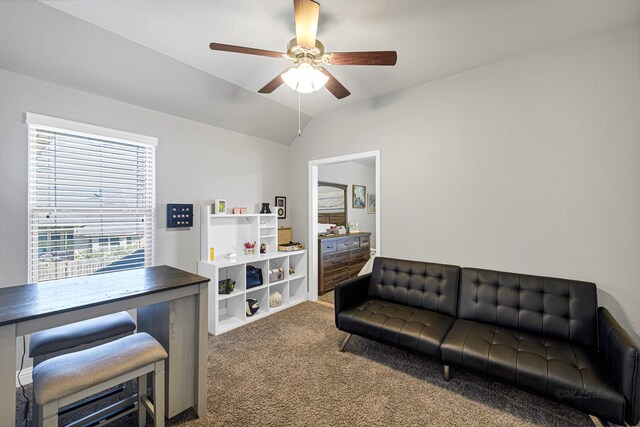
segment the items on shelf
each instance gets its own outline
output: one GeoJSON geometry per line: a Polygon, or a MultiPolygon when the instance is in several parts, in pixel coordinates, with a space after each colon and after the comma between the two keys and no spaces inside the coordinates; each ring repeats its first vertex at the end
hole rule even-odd
{"type": "Polygon", "coordinates": [[[246,242],[244,243],[245,253],[247,255],[253,255],[256,242],[250,243],[251,242],[246,242]]]}
{"type": "Polygon", "coordinates": [[[236,207],[232,208],[232,214],[247,214],[247,208],[241,207],[236,207]]]}
{"type": "Polygon", "coordinates": [[[280,227],[278,230],[278,243],[279,245],[291,242],[293,239],[292,229],[289,227],[280,227]]]}
{"type": "Polygon", "coordinates": [[[219,215],[227,214],[227,201],[223,199],[216,199],[214,205],[214,212],[212,213],[219,215]]]}
{"type": "Polygon", "coordinates": [[[235,287],[236,282],[232,279],[227,278],[227,279],[220,280],[218,283],[219,288],[219,294],[231,294],[233,291],[235,287]]]}
{"type": "Polygon", "coordinates": [[[257,299],[250,298],[246,300],[246,315],[248,316],[252,316],[258,311],[260,307],[260,303],[257,299]]]}
{"type": "Polygon", "coordinates": [[[272,307],[279,307],[282,303],[282,295],[279,291],[275,291],[270,294],[269,302],[269,306],[272,307]]]}
{"type": "Polygon", "coordinates": [[[265,254],[267,251],[267,245],[265,243],[261,243],[260,248],[260,252],[261,254],[265,254]]]}
{"type": "Polygon", "coordinates": [[[300,250],[304,249],[304,245],[302,243],[298,242],[287,242],[289,243],[279,244],[278,249],[279,251],[288,252],[300,250]]]}
{"type": "Polygon", "coordinates": [[[266,203],[262,203],[262,207],[260,213],[261,214],[271,214],[270,205],[268,202],[266,203]]]}
{"type": "Polygon", "coordinates": [[[214,261],[215,257],[215,251],[213,247],[210,247],[209,252],[209,261],[214,261]]]}
{"type": "Polygon", "coordinates": [[[246,285],[247,289],[263,285],[263,279],[262,270],[251,265],[246,265],[246,285]]]}
{"type": "Polygon", "coordinates": [[[295,270],[291,267],[289,267],[289,275],[293,275],[295,274],[295,270]]]}
{"type": "Polygon", "coordinates": [[[277,267],[275,268],[270,268],[269,271],[269,281],[270,283],[279,281],[284,280],[284,271],[282,267],[277,267]]]}

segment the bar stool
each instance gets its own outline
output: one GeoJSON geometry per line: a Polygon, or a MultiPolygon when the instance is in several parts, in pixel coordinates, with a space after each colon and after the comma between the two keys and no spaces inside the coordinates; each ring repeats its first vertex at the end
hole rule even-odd
{"type": "MultiPolygon", "coordinates": [[[[134,320],[126,311],[113,314],[58,327],[32,334],[29,347],[29,357],[33,358],[34,368],[43,362],[54,357],[86,349],[122,338],[133,333],[136,327],[134,320]]],[[[124,407],[133,403],[133,385],[130,381],[125,384],[124,391],[129,400],[119,405],[124,407]]],[[[38,424],[42,416],[38,403],[34,398],[32,417],[34,426],[38,424]]],[[[121,389],[95,398],[67,410],[72,411],[121,391],[121,389]]]]}
{"type": "MultiPolygon", "coordinates": [[[[138,378],[139,388],[137,408],[133,408],[114,419],[137,410],[139,425],[144,426],[146,422],[146,411],[150,413],[156,427],[163,427],[165,410],[164,383],[164,361],[167,357],[166,351],[156,340],[146,333],[137,333],[96,347],[55,357],[40,363],[33,371],[33,381],[34,399],[42,408],[43,418],[37,427],[58,427],[58,413],[61,408],[119,384],[138,378]],[[148,399],[146,381],[149,373],[153,373],[153,403],[148,399]]],[[[95,422],[97,414],[91,414],[84,418],[73,422],[70,426],[83,425],[95,422]]],[[[106,422],[114,421],[107,418],[106,422]]]]}

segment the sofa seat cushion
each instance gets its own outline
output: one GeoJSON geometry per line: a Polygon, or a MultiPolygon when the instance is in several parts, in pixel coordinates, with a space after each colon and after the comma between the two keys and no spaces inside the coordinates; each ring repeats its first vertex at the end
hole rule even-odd
{"type": "Polygon", "coordinates": [[[616,422],[622,422],[624,418],[625,403],[624,398],[600,361],[595,351],[587,347],[524,333],[488,324],[467,320],[457,319],[441,346],[441,359],[444,364],[463,367],[498,379],[536,393],[553,397],[564,403],[588,413],[616,422]]]}
{"type": "Polygon", "coordinates": [[[439,349],[443,339],[456,319],[451,316],[423,309],[381,300],[369,299],[338,314],[338,323],[341,330],[391,344],[427,355],[436,359],[439,355],[439,349]]]}

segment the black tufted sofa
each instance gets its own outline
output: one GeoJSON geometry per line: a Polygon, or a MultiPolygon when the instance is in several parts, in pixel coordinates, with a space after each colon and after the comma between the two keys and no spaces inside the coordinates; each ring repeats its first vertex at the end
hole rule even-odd
{"type": "Polygon", "coordinates": [[[346,345],[350,336],[354,334],[417,352],[444,363],[446,380],[451,366],[467,369],[561,402],[595,416],[615,423],[636,425],[640,420],[640,351],[638,346],[605,308],[597,307],[596,287],[593,283],[379,257],[374,262],[372,273],[354,278],[335,287],[335,320],[337,328],[348,333],[340,349],[346,345]]]}

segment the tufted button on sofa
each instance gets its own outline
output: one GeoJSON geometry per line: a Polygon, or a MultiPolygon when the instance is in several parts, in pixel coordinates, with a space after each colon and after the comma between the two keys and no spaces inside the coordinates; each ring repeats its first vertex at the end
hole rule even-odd
{"type": "Polygon", "coordinates": [[[346,344],[351,333],[417,352],[442,362],[445,366],[445,377],[448,381],[450,366],[470,370],[555,400],[614,423],[636,425],[640,420],[640,351],[638,345],[605,308],[597,308],[597,292],[595,284],[570,280],[395,259],[378,257],[374,263],[372,273],[339,284],[335,290],[335,326],[349,334],[342,347],[346,344]]]}

